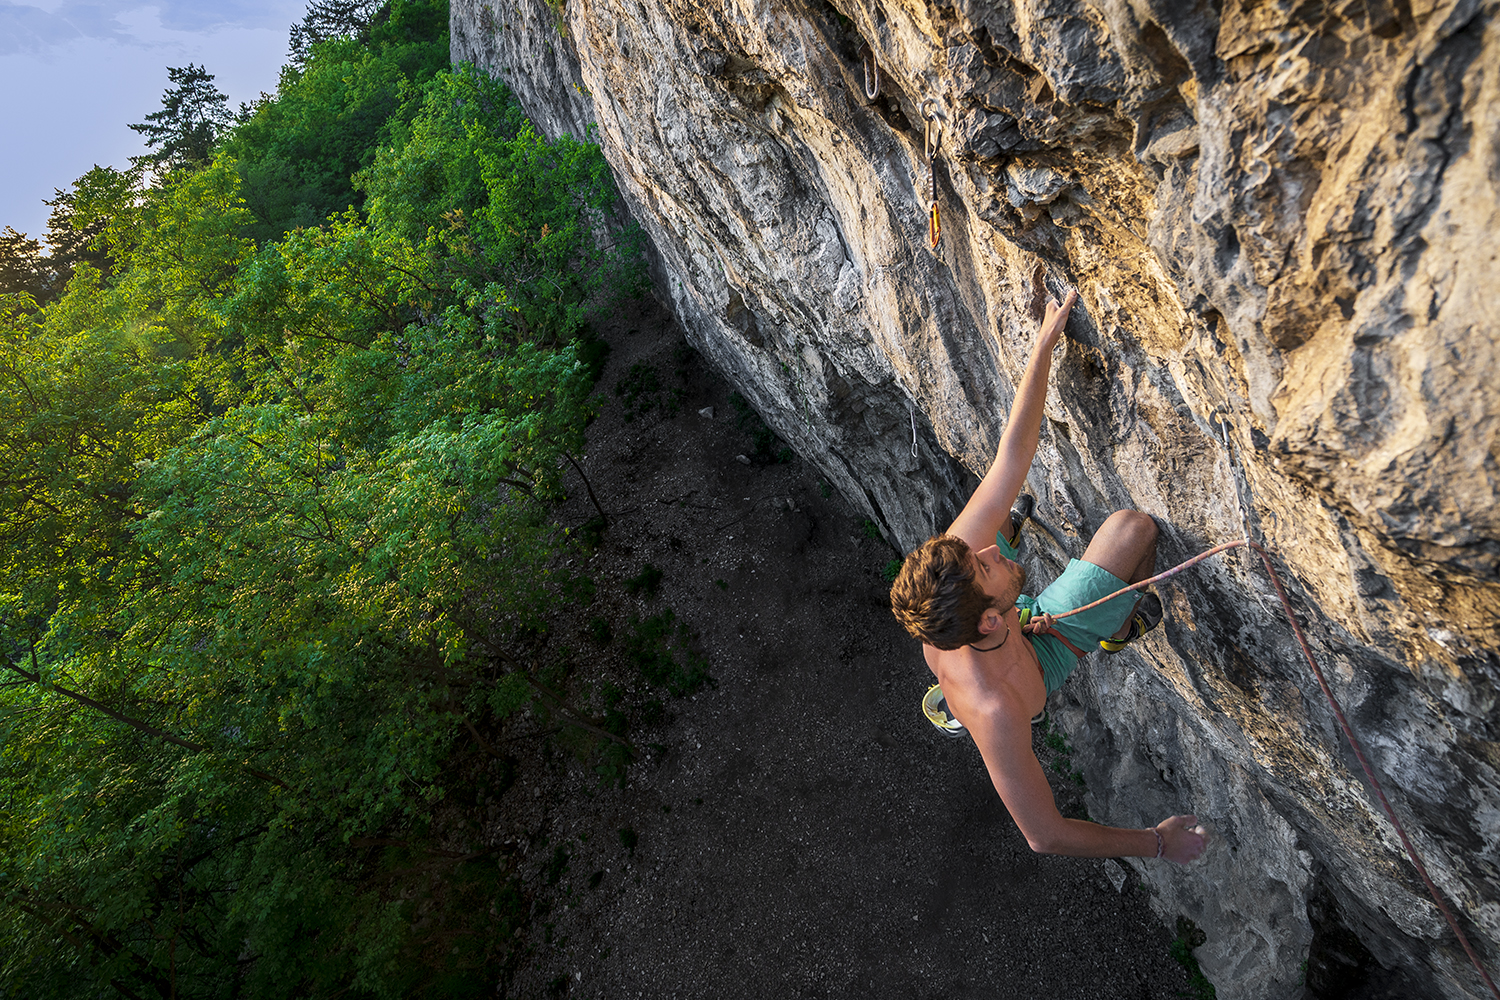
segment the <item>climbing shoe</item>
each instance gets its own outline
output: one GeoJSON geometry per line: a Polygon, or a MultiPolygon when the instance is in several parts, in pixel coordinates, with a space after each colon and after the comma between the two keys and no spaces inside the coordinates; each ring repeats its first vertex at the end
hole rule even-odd
{"type": "Polygon", "coordinates": [[[1163,618],[1163,608],[1159,599],[1155,594],[1147,593],[1141,600],[1131,621],[1130,631],[1127,637],[1121,640],[1105,639],[1099,640],[1099,647],[1107,654],[1116,653],[1157,626],[1163,618]]]}
{"type": "Polygon", "coordinates": [[[940,685],[934,685],[929,688],[922,700],[922,711],[926,718],[941,732],[946,736],[955,737],[962,735],[965,731],[965,727],[951,715],[940,685]]]}
{"type": "Polygon", "coordinates": [[[1035,498],[1028,494],[1021,494],[1017,498],[1010,512],[1011,521],[1015,532],[1012,542],[1013,547],[1019,547],[1020,535],[1021,528],[1024,522],[1031,517],[1035,507],[1035,498]]]}

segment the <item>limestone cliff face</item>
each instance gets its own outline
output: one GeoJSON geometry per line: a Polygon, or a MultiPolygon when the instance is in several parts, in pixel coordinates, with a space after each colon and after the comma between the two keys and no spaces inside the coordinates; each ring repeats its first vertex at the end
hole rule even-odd
{"type": "MultiPolygon", "coordinates": [[[[1030,479],[1041,527],[1026,533],[1033,578],[1050,579],[1115,507],[1139,507],[1160,523],[1162,566],[1249,531],[1277,553],[1315,650],[1435,878],[1492,969],[1500,964],[1500,633],[1500,515],[1496,509],[1500,302],[1500,2],[1185,0],[832,0],[453,0],[453,54],[504,76],[547,132],[596,130],[632,210],[660,250],[669,295],[689,335],[785,438],[907,549],[946,525],[989,460],[1032,340],[1036,296],[1074,286],[1082,297],[1055,363],[1041,446],[1030,479]],[[941,149],[930,169],[923,151],[923,103],[942,121],[941,149]],[[866,99],[860,52],[868,45],[881,69],[880,96],[866,99]],[[938,251],[928,252],[926,203],[934,186],[943,228],[938,251]]],[[[1239,552],[1162,585],[1168,619],[1135,653],[1092,658],[1054,701],[1082,754],[1095,819],[1141,826],[1174,812],[1197,812],[1220,836],[1201,865],[1141,864],[1165,918],[1188,914],[1209,936],[1197,956],[1224,999],[1301,996],[1304,959],[1313,993],[1334,995],[1364,974],[1345,967],[1365,949],[1421,996],[1479,997],[1483,990],[1375,806],[1259,567],[1239,552]]]]}

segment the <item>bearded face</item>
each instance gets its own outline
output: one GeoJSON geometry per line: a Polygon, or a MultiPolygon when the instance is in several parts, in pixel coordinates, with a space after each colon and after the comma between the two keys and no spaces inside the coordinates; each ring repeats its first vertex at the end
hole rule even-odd
{"type": "Polygon", "coordinates": [[[1027,577],[1025,569],[1018,563],[1003,556],[995,545],[974,553],[975,581],[985,593],[994,600],[994,606],[1003,610],[1014,606],[1016,600],[1023,591],[1027,577]]]}
{"type": "Polygon", "coordinates": [[[1006,608],[1014,606],[1017,599],[1024,590],[1027,579],[1026,569],[1017,562],[1012,561],[1010,565],[1014,569],[1012,585],[1007,590],[1002,600],[1002,606],[1006,608]]]}

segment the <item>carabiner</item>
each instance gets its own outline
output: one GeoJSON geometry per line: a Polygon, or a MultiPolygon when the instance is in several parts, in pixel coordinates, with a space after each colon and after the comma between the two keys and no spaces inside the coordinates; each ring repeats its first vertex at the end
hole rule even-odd
{"type": "Polygon", "coordinates": [[[864,80],[864,90],[867,100],[873,102],[880,96],[881,86],[881,79],[879,65],[872,48],[866,44],[862,61],[864,80]]]}
{"type": "Polygon", "coordinates": [[[921,112],[924,119],[924,153],[926,160],[930,164],[939,151],[941,135],[941,125],[936,114],[928,115],[927,108],[929,104],[936,104],[931,98],[922,101],[921,112]]]}

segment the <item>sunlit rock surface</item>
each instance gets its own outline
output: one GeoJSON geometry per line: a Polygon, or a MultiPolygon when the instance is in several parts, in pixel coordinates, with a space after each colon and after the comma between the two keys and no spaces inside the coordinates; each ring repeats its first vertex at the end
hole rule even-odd
{"type": "MultiPolygon", "coordinates": [[[[544,131],[581,133],[593,122],[623,192],[661,254],[667,292],[689,335],[778,431],[906,550],[946,525],[989,459],[1029,349],[1040,288],[1082,295],[1054,369],[1041,445],[1029,482],[1040,522],[1026,532],[1033,578],[1049,580],[1113,509],[1132,505],[1158,518],[1163,567],[1249,531],[1275,551],[1316,654],[1431,872],[1491,968],[1500,965],[1500,788],[1497,719],[1500,517],[1496,508],[1500,293],[1500,20],[1495,2],[1235,0],[1227,5],[1118,0],[981,3],[626,0],[453,0],[453,54],[505,77],[544,131]],[[930,169],[923,154],[922,104],[942,119],[940,152],[930,169]],[[868,44],[880,65],[882,92],[866,100],[860,52],[868,44]],[[928,252],[926,205],[935,176],[943,241],[928,252]]],[[[1238,551],[1160,585],[1168,619],[1136,652],[1090,659],[1051,706],[1075,736],[1096,820],[1142,826],[1175,812],[1195,812],[1220,834],[1209,856],[1194,868],[1138,863],[1167,922],[1185,913],[1208,933],[1197,957],[1224,1000],[1291,997],[1317,995],[1487,996],[1373,801],[1257,562],[1238,551]]]]}

